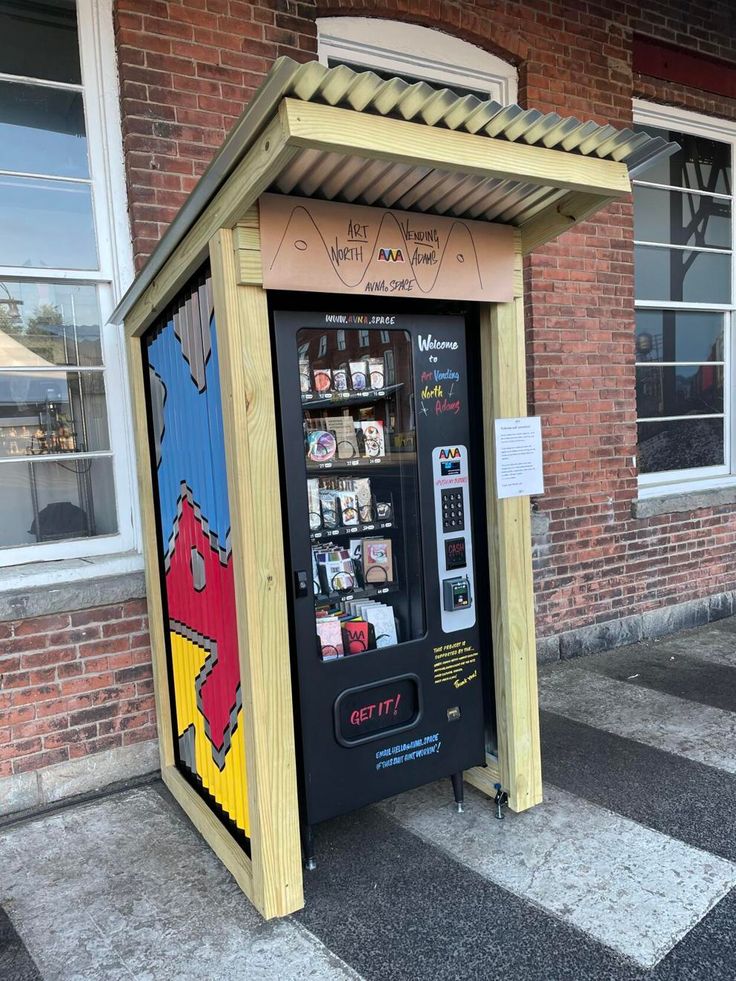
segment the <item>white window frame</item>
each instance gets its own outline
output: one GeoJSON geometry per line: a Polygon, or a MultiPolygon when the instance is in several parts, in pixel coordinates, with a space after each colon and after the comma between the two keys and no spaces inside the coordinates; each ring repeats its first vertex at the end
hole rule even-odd
{"type": "MultiPolygon", "coordinates": [[[[140,568],[140,526],[125,345],[122,331],[108,321],[114,307],[134,277],[133,252],[127,213],[127,200],[123,158],[116,51],[113,24],[113,0],[76,0],[82,86],[48,83],[52,86],[82,90],[99,261],[98,269],[92,271],[0,266],[0,278],[34,281],[58,280],[97,285],[110,446],[115,490],[118,530],[116,534],[0,548],[0,589],[12,589],[29,578],[22,570],[15,575],[12,568],[32,563],[54,562],[51,579],[59,582],[60,560],[70,560],[70,569],[78,569],[79,560],[91,559],[97,576],[106,573],[106,565],[118,572],[140,568]]],[[[0,74],[0,78],[19,78],[0,74]]]]}
{"type": "Polygon", "coordinates": [[[502,104],[511,104],[517,102],[518,74],[515,67],[475,45],[440,31],[404,22],[378,18],[341,16],[317,18],[319,61],[327,66],[329,60],[359,65],[424,79],[430,82],[488,92],[488,97],[502,104]]]}
{"type": "MultiPolygon", "coordinates": [[[[733,416],[736,411],[736,400],[733,393],[736,382],[736,315],[736,192],[732,185],[731,202],[731,222],[732,240],[731,263],[731,303],[718,304],[635,300],[635,309],[663,309],[722,312],[724,320],[724,447],[726,462],[720,466],[638,475],[639,498],[700,491],[709,489],[736,487],[736,427],[733,416]]],[[[634,100],[634,123],[703,137],[731,144],[732,183],[736,175],[736,123],[678,108],[634,100]]],[[[632,181],[634,185],[656,186],[647,182],[646,170],[641,177],[632,181]]]]}

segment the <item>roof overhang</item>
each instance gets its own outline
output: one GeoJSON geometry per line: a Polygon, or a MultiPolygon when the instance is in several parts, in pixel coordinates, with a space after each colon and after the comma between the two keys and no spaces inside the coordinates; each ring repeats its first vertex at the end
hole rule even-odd
{"type": "Polygon", "coordinates": [[[528,253],[594,213],[609,202],[630,192],[630,176],[678,147],[649,135],[488,101],[398,79],[383,80],[371,72],[357,73],[344,66],[329,69],[315,61],[300,65],[285,57],[277,62],[112,316],[118,324],[134,310],[138,326],[151,319],[206,257],[210,237],[221,227],[234,227],[265,191],[507,224],[519,228],[522,252],[528,253]],[[166,265],[176,252],[176,275],[165,275],[166,265]]]}

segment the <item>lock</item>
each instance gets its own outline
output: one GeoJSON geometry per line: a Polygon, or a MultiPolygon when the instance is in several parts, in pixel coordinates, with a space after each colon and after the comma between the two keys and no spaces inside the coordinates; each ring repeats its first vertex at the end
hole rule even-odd
{"type": "Polygon", "coordinates": [[[295,598],[305,598],[309,595],[308,576],[307,572],[303,570],[298,570],[294,572],[295,588],[295,598]]]}

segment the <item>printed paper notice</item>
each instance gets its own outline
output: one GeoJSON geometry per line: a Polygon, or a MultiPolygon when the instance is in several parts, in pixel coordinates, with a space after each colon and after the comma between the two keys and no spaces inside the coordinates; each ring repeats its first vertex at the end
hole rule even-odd
{"type": "Polygon", "coordinates": [[[495,420],[495,449],[497,492],[499,499],[528,495],[544,494],[541,433],[541,421],[539,417],[524,417],[495,420]]]}

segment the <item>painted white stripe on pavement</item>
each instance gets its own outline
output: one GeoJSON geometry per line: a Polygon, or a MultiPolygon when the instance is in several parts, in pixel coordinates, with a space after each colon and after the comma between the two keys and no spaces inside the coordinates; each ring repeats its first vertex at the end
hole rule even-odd
{"type": "Polygon", "coordinates": [[[522,814],[507,813],[505,821],[498,821],[491,801],[468,787],[465,814],[455,813],[449,780],[396,797],[378,806],[396,821],[485,878],[557,916],[646,968],[654,966],[736,883],[736,865],[696,849],[551,786],[545,786],[545,803],[522,814]]]}
{"type": "Polygon", "coordinates": [[[700,628],[695,635],[677,635],[669,637],[662,641],[663,648],[675,658],[681,654],[694,659],[711,662],[730,667],[736,668],[736,634],[725,630],[700,628]]]}
{"type": "Polygon", "coordinates": [[[731,773],[736,773],[736,714],[625,682],[617,681],[573,665],[565,664],[540,674],[540,707],[574,720],[731,773]]]}

